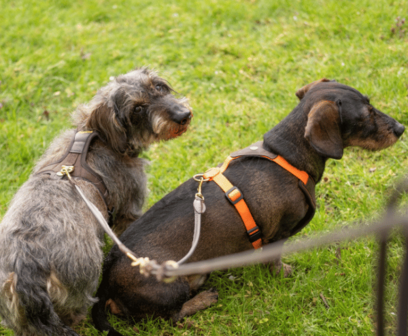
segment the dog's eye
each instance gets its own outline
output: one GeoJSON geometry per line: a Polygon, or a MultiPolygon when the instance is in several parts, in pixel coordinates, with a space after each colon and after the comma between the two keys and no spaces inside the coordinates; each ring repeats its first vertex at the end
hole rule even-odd
{"type": "Polygon", "coordinates": [[[139,105],[135,107],[134,110],[135,113],[139,113],[143,112],[144,108],[142,105],[139,105]]]}
{"type": "Polygon", "coordinates": [[[157,91],[162,92],[163,90],[163,89],[162,85],[156,85],[155,87],[157,91]]]}

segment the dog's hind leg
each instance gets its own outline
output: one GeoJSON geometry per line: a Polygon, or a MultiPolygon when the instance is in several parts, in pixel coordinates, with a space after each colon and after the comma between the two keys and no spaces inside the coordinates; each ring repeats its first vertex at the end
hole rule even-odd
{"type": "Polygon", "coordinates": [[[80,336],[73,330],[64,324],[55,311],[48,291],[50,282],[49,277],[48,266],[41,263],[41,258],[30,258],[27,253],[15,260],[14,268],[15,272],[10,274],[7,280],[3,285],[3,289],[1,295],[5,297],[8,303],[6,307],[8,311],[2,316],[8,326],[13,328],[19,335],[24,336],[28,335],[49,336],[59,335],[64,336],[80,336]]]}

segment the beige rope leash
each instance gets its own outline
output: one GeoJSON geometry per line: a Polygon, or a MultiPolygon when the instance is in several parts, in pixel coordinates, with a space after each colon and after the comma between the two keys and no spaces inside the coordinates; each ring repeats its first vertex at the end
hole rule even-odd
{"type": "Polygon", "coordinates": [[[180,260],[177,263],[178,266],[182,264],[190,258],[194,252],[198,244],[201,228],[201,215],[206,211],[206,207],[204,201],[204,197],[201,192],[202,184],[206,179],[200,174],[194,176],[194,180],[199,182],[198,190],[195,196],[195,200],[194,200],[193,204],[195,215],[195,222],[193,240],[192,245],[188,253],[180,260]],[[196,178],[200,175],[200,179],[196,178]]]}
{"type": "MultiPolygon", "coordinates": [[[[132,266],[139,266],[141,274],[148,276],[154,269],[158,269],[159,265],[155,261],[150,259],[146,257],[138,257],[120,241],[109,226],[105,219],[97,207],[91,202],[86,198],[82,191],[72,178],[71,179],[70,173],[73,171],[74,167],[70,166],[63,166],[59,174],[67,175],[68,179],[74,186],[84,201],[99,223],[105,231],[119,247],[120,251],[124,253],[128,258],[132,260],[132,266]]],[[[169,263],[173,266],[171,267],[176,267],[173,263],[169,263]]]]}
{"type": "Polygon", "coordinates": [[[134,267],[139,266],[140,273],[146,276],[146,277],[152,274],[160,281],[170,282],[175,280],[178,277],[165,277],[167,272],[177,269],[179,265],[180,265],[189,259],[197,247],[200,235],[201,225],[201,214],[205,212],[206,208],[201,190],[202,184],[205,180],[201,175],[200,179],[194,178],[195,180],[200,182],[193,204],[195,215],[194,235],[192,245],[189,251],[182,259],[177,262],[170,260],[166,261],[160,266],[155,260],[151,260],[147,257],[138,257],[120,241],[112,230],[99,210],[92,202],[87,199],[82,191],[72,178],[70,174],[74,171],[74,167],[63,165],[61,170],[58,174],[61,176],[66,175],[97,220],[104,230],[118,246],[121,252],[125,254],[132,261],[131,265],[134,267]]]}

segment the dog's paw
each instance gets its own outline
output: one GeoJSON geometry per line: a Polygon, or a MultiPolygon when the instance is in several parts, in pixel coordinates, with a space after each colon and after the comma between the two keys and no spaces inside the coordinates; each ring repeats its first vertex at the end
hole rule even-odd
{"type": "Polygon", "coordinates": [[[293,271],[292,266],[291,266],[288,264],[282,263],[283,273],[284,271],[284,277],[286,278],[292,275],[293,271]]]}
{"type": "Polygon", "coordinates": [[[284,278],[286,278],[292,275],[293,271],[292,267],[289,265],[281,262],[279,263],[271,263],[270,268],[270,270],[273,276],[278,276],[283,270],[283,274],[284,278]]]}
{"type": "Polygon", "coordinates": [[[218,296],[219,296],[216,288],[211,288],[206,291],[199,293],[196,297],[200,302],[202,306],[208,307],[213,304],[217,302],[218,302],[218,296]]]}
{"type": "Polygon", "coordinates": [[[183,318],[187,316],[195,314],[197,311],[202,310],[207,308],[218,301],[218,293],[214,287],[208,290],[200,293],[195,296],[184,304],[180,312],[172,316],[172,321],[179,321],[183,318]]]}

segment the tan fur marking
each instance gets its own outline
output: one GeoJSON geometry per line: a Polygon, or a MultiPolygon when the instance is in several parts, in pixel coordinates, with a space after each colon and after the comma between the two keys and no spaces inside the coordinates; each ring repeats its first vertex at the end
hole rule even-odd
{"type": "Polygon", "coordinates": [[[324,78],[321,79],[306,85],[296,91],[296,93],[295,93],[299,100],[301,100],[312,87],[319,83],[324,82],[328,82],[331,80],[324,78]]]}
{"type": "Polygon", "coordinates": [[[17,278],[14,272],[10,273],[9,277],[3,285],[3,289],[6,295],[9,300],[9,306],[11,309],[16,311],[18,307],[18,297],[16,291],[15,292],[17,278]]]}
{"type": "Polygon", "coordinates": [[[384,149],[394,144],[398,139],[395,135],[391,134],[391,136],[389,136],[385,137],[383,141],[380,144],[379,142],[372,139],[352,139],[348,142],[348,146],[356,146],[360,147],[364,149],[373,150],[379,150],[384,149]]]}
{"type": "Polygon", "coordinates": [[[68,297],[68,292],[64,285],[59,280],[54,272],[52,272],[47,280],[47,291],[51,298],[52,302],[57,302],[61,305],[63,305],[66,301],[68,297]]]}
{"type": "Polygon", "coordinates": [[[105,309],[108,307],[112,314],[117,315],[123,315],[122,311],[121,310],[118,306],[112,299],[108,299],[105,305],[105,309]]]}
{"type": "MultiPolygon", "coordinates": [[[[18,295],[16,291],[17,275],[13,272],[12,272],[2,287],[2,291],[5,295],[8,300],[6,304],[8,308],[13,314],[12,319],[11,317],[11,322],[18,325],[26,325],[26,319],[22,308],[19,304],[19,300],[18,295]]],[[[4,324],[8,327],[8,322],[4,324]]],[[[26,335],[21,335],[24,336],[26,335]]]]}

